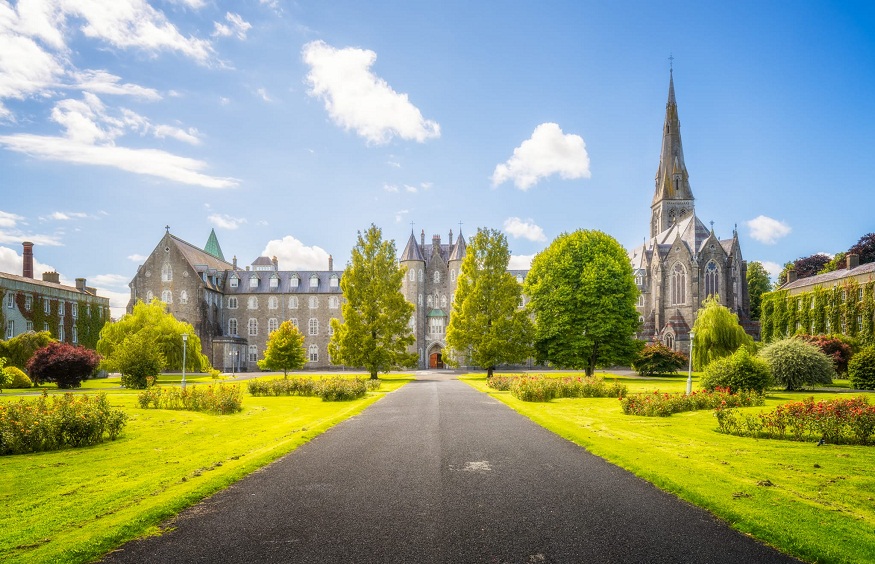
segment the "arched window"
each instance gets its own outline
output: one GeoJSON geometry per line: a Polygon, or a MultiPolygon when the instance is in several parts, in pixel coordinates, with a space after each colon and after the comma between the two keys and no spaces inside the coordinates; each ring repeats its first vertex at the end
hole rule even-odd
{"type": "Polygon", "coordinates": [[[182,290],[180,294],[180,304],[187,304],[188,300],[187,291],[183,290],[182,290]]]}
{"type": "Polygon", "coordinates": [[[339,297],[335,296],[331,296],[330,298],[329,296],[329,308],[332,309],[338,309],[339,305],[339,297]]]}
{"type": "Polygon", "coordinates": [[[254,310],[258,309],[258,301],[257,297],[251,295],[248,299],[248,309],[254,310]]]}
{"type": "Polygon", "coordinates": [[[258,350],[256,345],[251,345],[248,347],[249,355],[249,362],[256,362],[258,359],[258,350]]]}
{"type": "Polygon", "coordinates": [[[452,282],[455,282],[456,280],[456,272],[455,270],[451,270],[450,273],[450,278],[452,282]]]}
{"type": "Polygon", "coordinates": [[[268,322],[268,330],[269,334],[278,329],[278,322],[277,318],[270,318],[268,322]]]}
{"type": "Polygon", "coordinates": [[[434,307],[434,303],[433,298],[431,294],[430,293],[427,297],[427,307],[430,308],[434,307]]]}
{"type": "Polygon", "coordinates": [[[315,296],[311,296],[309,299],[309,307],[310,309],[314,309],[318,308],[319,304],[319,298],[315,296]]]}
{"type": "Polygon", "coordinates": [[[229,297],[228,300],[228,308],[231,309],[237,309],[238,305],[238,299],[235,297],[229,297]]]}
{"type": "Polygon", "coordinates": [[[415,281],[416,279],[416,273],[414,269],[410,269],[408,274],[410,282],[411,281],[415,281]]]}
{"type": "Polygon", "coordinates": [[[422,306],[423,301],[421,292],[419,295],[418,293],[418,298],[417,305],[422,306]]]}
{"type": "Polygon", "coordinates": [[[289,299],[288,305],[289,309],[297,309],[298,307],[298,297],[296,296],[291,296],[289,299]]]}
{"type": "Polygon", "coordinates": [[[162,267],[162,281],[167,282],[172,281],[172,268],[169,262],[164,264],[162,267]]]}
{"type": "Polygon", "coordinates": [[[704,276],[705,296],[718,295],[719,293],[719,273],[717,265],[713,261],[709,261],[706,266],[704,276]]]}
{"type": "Polygon", "coordinates": [[[318,357],[318,349],[317,345],[310,345],[308,349],[308,358],[309,362],[318,362],[319,358],[318,357]]]}
{"type": "Polygon", "coordinates": [[[310,318],[308,326],[308,334],[312,336],[318,335],[319,328],[319,324],[318,319],[314,318],[310,318]]]}
{"type": "Polygon", "coordinates": [[[673,268],[671,274],[671,301],[672,305],[678,305],[686,303],[685,288],[686,290],[686,274],[684,268],[678,262],[673,268]]]}
{"type": "Polygon", "coordinates": [[[674,342],[673,335],[669,333],[664,336],[663,342],[664,341],[665,346],[670,349],[673,349],[674,345],[674,342]]]}
{"type": "Polygon", "coordinates": [[[447,300],[446,295],[441,295],[440,301],[441,305],[441,309],[442,308],[446,309],[447,305],[447,300]]]}
{"type": "MultiPolygon", "coordinates": [[[[146,302],[150,304],[154,297],[154,296],[153,292],[150,289],[146,294],[146,302]]],[[[44,300],[44,304],[48,305],[48,300],[44,300]]]]}
{"type": "Polygon", "coordinates": [[[231,318],[228,322],[228,334],[231,335],[237,335],[238,330],[238,326],[237,321],[235,318],[231,318]]]}
{"type": "Polygon", "coordinates": [[[251,336],[258,336],[258,321],[254,318],[250,318],[248,322],[248,334],[251,336]]]}
{"type": "Polygon", "coordinates": [[[435,284],[436,284],[440,283],[441,277],[441,276],[439,271],[435,271],[433,275],[433,279],[435,284]]]}
{"type": "Polygon", "coordinates": [[[278,309],[278,298],[274,296],[273,296],[269,298],[269,302],[268,307],[273,310],[278,309]]]}
{"type": "Polygon", "coordinates": [[[162,301],[167,304],[171,304],[172,302],[172,292],[169,290],[165,290],[162,292],[162,296],[161,301],[162,301]]]}
{"type": "Polygon", "coordinates": [[[423,282],[424,278],[424,273],[423,269],[419,269],[419,277],[418,275],[419,282],[423,282]]]}
{"type": "Polygon", "coordinates": [[[290,321],[295,328],[299,328],[298,318],[291,318],[290,321]]]}

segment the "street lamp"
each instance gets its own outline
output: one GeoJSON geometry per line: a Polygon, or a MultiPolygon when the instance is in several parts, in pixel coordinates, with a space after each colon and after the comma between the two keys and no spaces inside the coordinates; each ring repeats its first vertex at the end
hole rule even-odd
{"type": "Polygon", "coordinates": [[[183,351],[182,374],[182,388],[184,389],[186,385],[186,353],[188,336],[187,332],[182,335],[183,347],[183,351]]]}
{"type": "Polygon", "coordinates": [[[691,374],[692,370],[693,346],[694,340],[694,333],[690,330],[690,351],[687,383],[686,388],[686,394],[690,395],[692,391],[692,378],[691,374]]]}
{"type": "Polygon", "coordinates": [[[232,379],[235,378],[236,356],[237,358],[238,353],[235,349],[228,354],[231,356],[232,378],[232,379]]]}

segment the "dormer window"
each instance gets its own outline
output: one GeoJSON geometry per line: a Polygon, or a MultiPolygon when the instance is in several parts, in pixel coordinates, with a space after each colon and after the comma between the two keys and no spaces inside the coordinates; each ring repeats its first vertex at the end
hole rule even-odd
{"type": "Polygon", "coordinates": [[[250,277],[250,285],[249,283],[250,288],[257,288],[259,280],[257,276],[254,275],[250,277]]]}
{"type": "Polygon", "coordinates": [[[272,289],[276,289],[278,288],[278,284],[279,278],[275,275],[270,278],[270,288],[272,289]]]}
{"type": "Polygon", "coordinates": [[[290,279],[290,287],[295,288],[299,287],[299,279],[297,275],[293,275],[290,279]]]}
{"type": "Polygon", "coordinates": [[[237,288],[238,286],[239,280],[236,276],[232,276],[230,279],[230,287],[233,288],[237,288]]]}
{"type": "Polygon", "coordinates": [[[319,279],[318,275],[314,274],[310,277],[310,288],[317,288],[319,284],[319,279]]]}
{"type": "Polygon", "coordinates": [[[339,281],[338,277],[336,275],[332,275],[330,279],[330,287],[334,288],[338,287],[339,281]]]}

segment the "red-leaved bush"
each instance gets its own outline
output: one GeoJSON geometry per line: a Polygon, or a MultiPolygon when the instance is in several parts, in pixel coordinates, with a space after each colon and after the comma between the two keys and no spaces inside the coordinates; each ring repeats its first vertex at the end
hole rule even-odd
{"type": "Polygon", "coordinates": [[[27,369],[31,379],[37,385],[44,382],[55,382],[58,388],[70,389],[80,387],[82,380],[86,379],[93,373],[101,358],[93,351],[84,347],[58,342],[53,342],[36,351],[27,363],[27,369]]]}

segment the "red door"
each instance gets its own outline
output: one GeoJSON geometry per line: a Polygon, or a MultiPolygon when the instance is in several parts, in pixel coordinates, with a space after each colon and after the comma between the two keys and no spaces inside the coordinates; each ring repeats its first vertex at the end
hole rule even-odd
{"type": "Polygon", "coordinates": [[[433,369],[441,369],[445,367],[442,361],[442,354],[438,352],[430,354],[429,361],[429,367],[433,369]]]}

